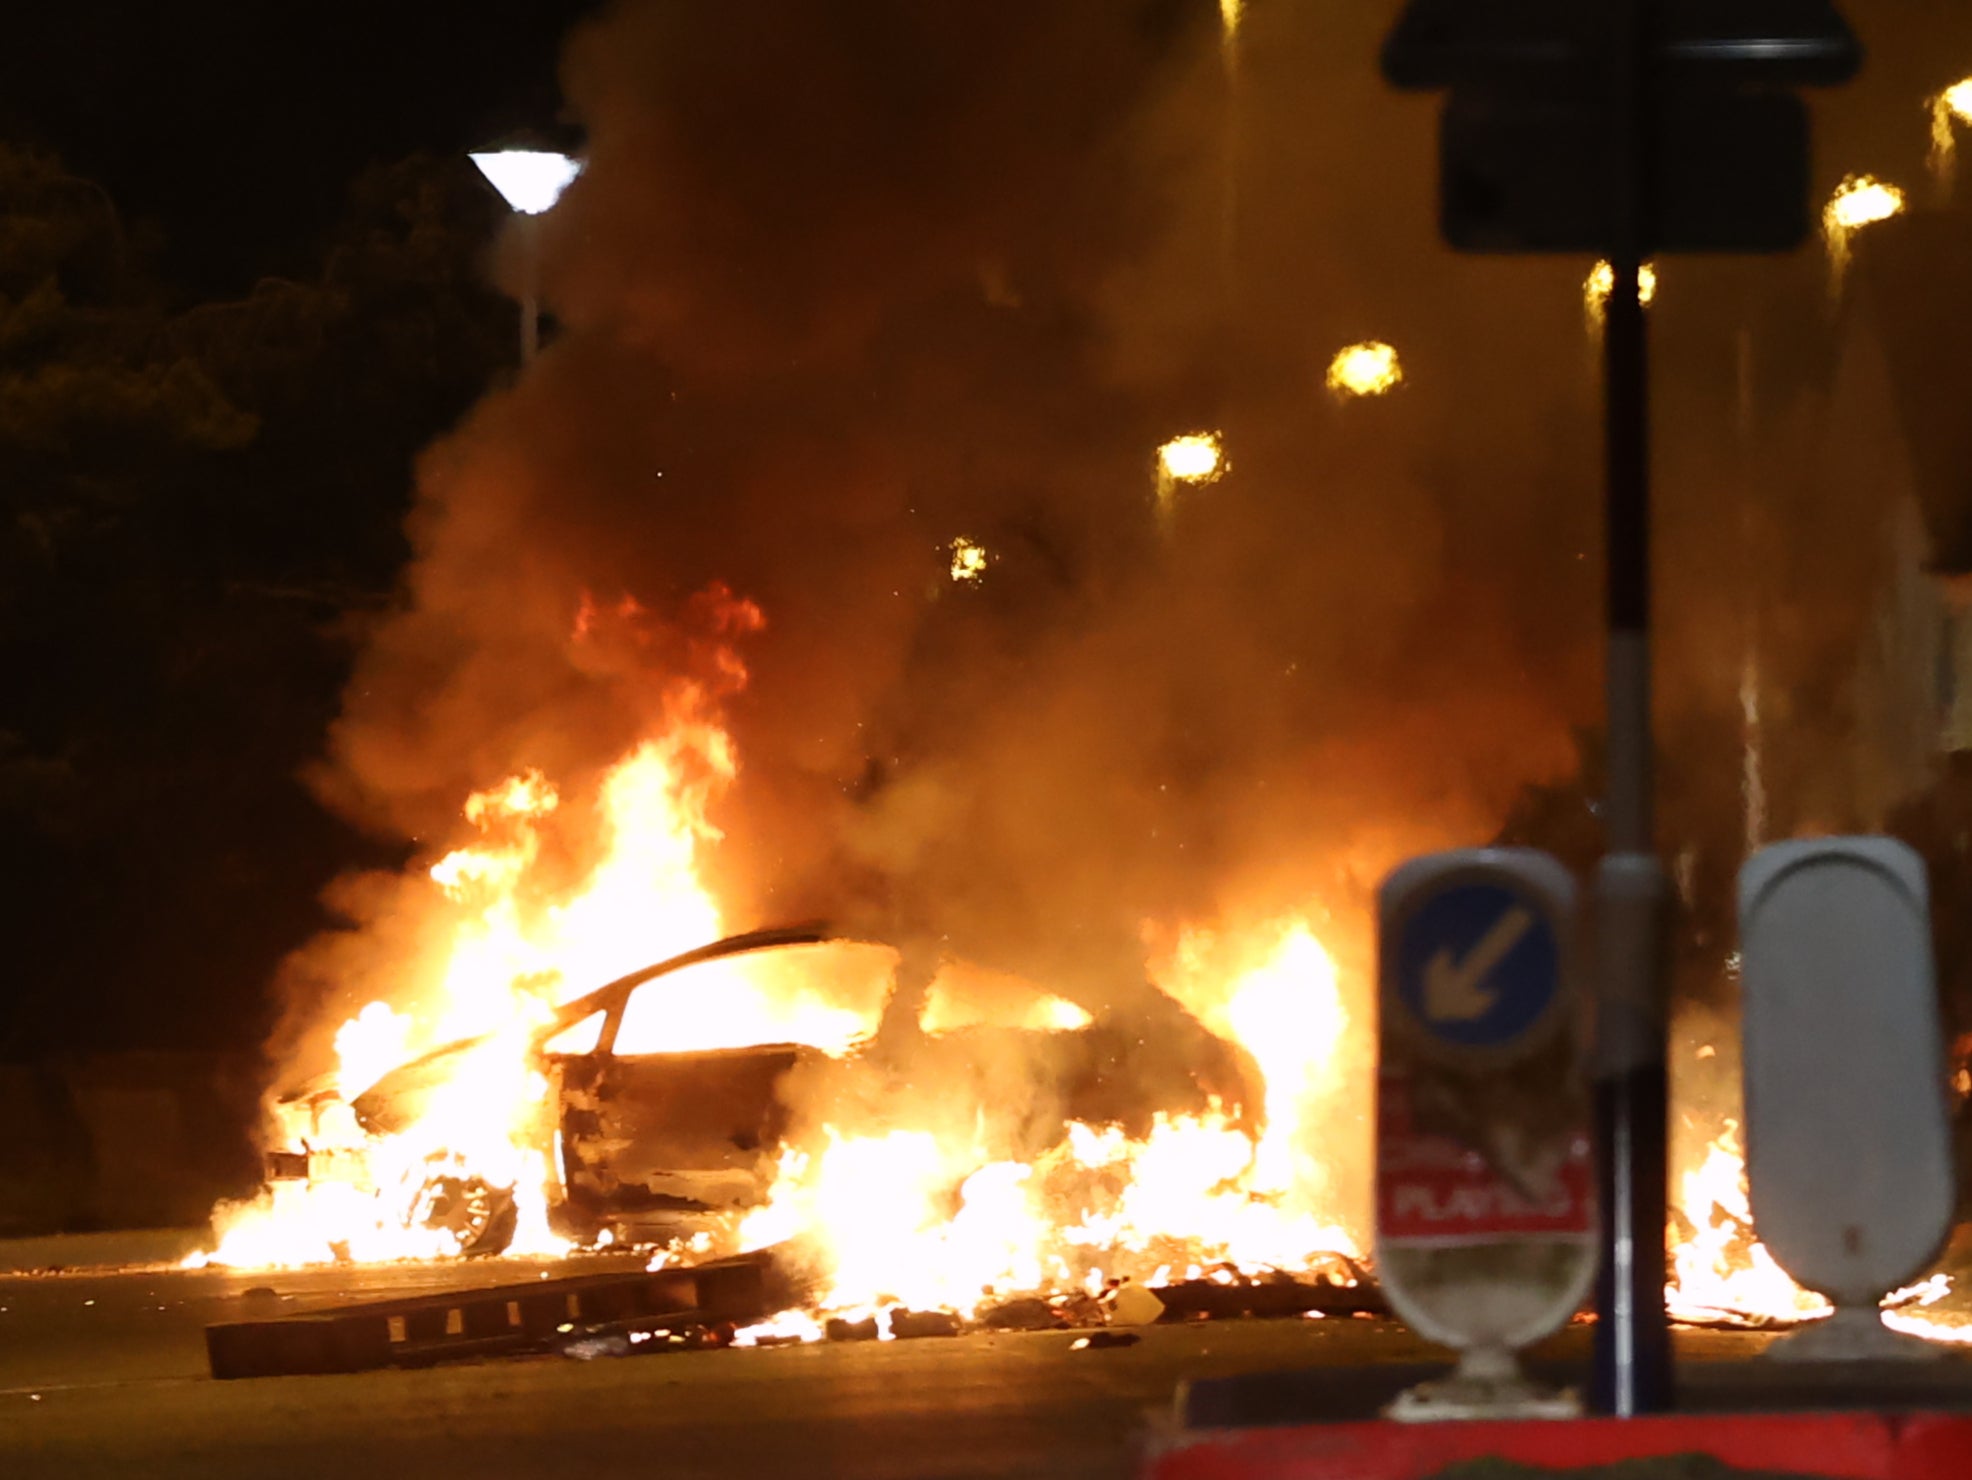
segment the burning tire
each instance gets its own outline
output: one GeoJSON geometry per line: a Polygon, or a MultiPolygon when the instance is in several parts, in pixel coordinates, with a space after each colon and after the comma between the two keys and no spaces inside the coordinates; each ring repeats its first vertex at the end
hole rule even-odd
{"type": "Polygon", "coordinates": [[[512,1243],[517,1227],[518,1211],[512,1188],[495,1187],[480,1177],[460,1174],[450,1169],[438,1169],[429,1174],[414,1195],[406,1219],[406,1227],[442,1231],[457,1241],[460,1256],[488,1256],[500,1254],[512,1243]]]}

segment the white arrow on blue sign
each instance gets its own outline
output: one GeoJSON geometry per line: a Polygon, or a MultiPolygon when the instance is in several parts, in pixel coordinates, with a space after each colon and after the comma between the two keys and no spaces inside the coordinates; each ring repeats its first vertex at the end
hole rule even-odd
{"type": "Polygon", "coordinates": [[[1520,878],[1531,860],[1491,849],[1485,863],[1475,866],[1475,854],[1464,854],[1452,868],[1441,855],[1436,878],[1410,877],[1398,891],[1402,905],[1385,918],[1396,934],[1386,946],[1392,978],[1387,987],[1422,1034],[1451,1050],[1510,1050],[1541,1031],[1549,1021],[1562,992],[1563,959],[1553,914],[1556,900],[1545,879],[1520,878]]]}

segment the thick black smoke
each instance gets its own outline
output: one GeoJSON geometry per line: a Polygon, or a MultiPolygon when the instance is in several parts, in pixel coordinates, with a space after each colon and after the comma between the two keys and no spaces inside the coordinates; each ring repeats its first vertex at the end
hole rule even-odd
{"type": "MultiPolygon", "coordinates": [[[[361,662],[319,779],[334,804],[384,830],[441,844],[466,793],[527,765],[561,778],[572,796],[665,717],[709,650],[706,591],[721,582],[764,612],[765,630],[733,639],[751,680],[723,709],[742,759],[712,870],[736,925],[814,913],[1017,970],[1095,1008],[1126,1008],[1143,993],[1144,920],[1246,923],[1325,907],[1359,945],[1367,886],[1405,850],[1488,840],[1527,785],[1572,776],[1598,709],[1599,421],[1579,292],[1586,261],[1454,259],[1435,240],[1434,104],[1388,93],[1374,70],[1384,7],[1253,2],[1231,51],[1206,0],[702,5],[626,0],[570,41],[565,89],[588,138],[587,171],[541,228],[544,294],[561,328],[536,365],[426,458],[403,603],[361,662]],[[1204,427],[1223,432],[1228,470],[1160,509],[1153,451],[1167,436],[1204,427]],[[1407,378],[1386,398],[1343,402],[1323,386],[1335,350],[1370,336],[1397,346],[1407,378]],[[574,637],[576,611],[632,598],[650,615],[638,641],[574,637]],[[978,583],[950,579],[950,542],[963,536],[991,552],[978,583]]],[[[1884,571],[1880,541],[1863,534],[1829,555],[1823,524],[1872,520],[1878,503],[1816,454],[1814,412],[1841,377],[1786,364],[1753,420],[1758,448],[1787,447],[1816,529],[1789,525],[1736,445],[1742,326],[1774,369],[1764,317],[1785,317],[1835,366],[1843,359],[1811,253],[1776,269],[1667,265],[1659,307],[1666,735],[1692,737],[1690,831],[1733,832],[1742,590],[1773,572],[1811,572],[1818,605],[1787,614],[1785,671],[1841,685],[1884,571]]]]}

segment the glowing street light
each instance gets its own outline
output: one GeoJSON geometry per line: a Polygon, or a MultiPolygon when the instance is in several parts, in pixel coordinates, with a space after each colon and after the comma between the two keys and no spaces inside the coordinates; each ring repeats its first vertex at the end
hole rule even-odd
{"type": "MultiPolygon", "coordinates": [[[[1613,291],[1614,273],[1612,264],[1605,258],[1597,261],[1584,281],[1583,288],[1584,311],[1591,338],[1599,342],[1605,320],[1608,300],[1613,291]]],[[[1643,261],[1638,268],[1638,303],[1647,307],[1654,300],[1657,284],[1657,276],[1653,263],[1643,261]]]]}
{"type": "MultiPolygon", "coordinates": [[[[511,149],[470,153],[469,158],[514,212],[527,217],[536,217],[551,209],[582,170],[582,162],[553,151],[511,149]]],[[[539,313],[536,281],[538,274],[538,241],[532,228],[524,230],[524,283],[521,305],[521,364],[530,364],[538,351],[539,313]]]]}
{"type": "Polygon", "coordinates": [[[1955,158],[1954,123],[1972,123],[1972,77],[1953,84],[1929,101],[1932,113],[1932,133],[1930,165],[1935,177],[1948,196],[1951,189],[1955,158]]]}
{"type": "Polygon", "coordinates": [[[1822,225],[1829,258],[1831,294],[1839,295],[1843,277],[1851,255],[1850,240],[1854,233],[1864,227],[1902,214],[1906,204],[1904,191],[1869,174],[1844,176],[1823,210],[1822,225]]]}
{"type": "Polygon", "coordinates": [[[1381,341],[1370,340],[1344,347],[1335,354],[1326,373],[1326,387],[1340,399],[1383,395],[1402,381],[1403,373],[1398,354],[1392,346],[1381,341]]]}
{"type": "Polygon", "coordinates": [[[950,542],[950,578],[954,583],[976,582],[982,577],[991,560],[991,554],[984,546],[966,536],[958,536],[950,542]]]}
{"type": "Polygon", "coordinates": [[[1170,531],[1180,488],[1201,486],[1216,482],[1227,469],[1220,433],[1213,431],[1198,431],[1173,437],[1157,448],[1156,469],[1156,507],[1167,535],[1170,531]]]}
{"type": "Polygon", "coordinates": [[[514,211],[528,215],[538,215],[552,208],[583,168],[579,161],[557,152],[514,149],[472,153],[468,157],[514,211]]]}
{"type": "Polygon", "coordinates": [[[1175,437],[1158,448],[1160,475],[1173,481],[1197,483],[1213,481],[1221,470],[1222,452],[1218,434],[1213,432],[1198,432],[1175,437]]]}

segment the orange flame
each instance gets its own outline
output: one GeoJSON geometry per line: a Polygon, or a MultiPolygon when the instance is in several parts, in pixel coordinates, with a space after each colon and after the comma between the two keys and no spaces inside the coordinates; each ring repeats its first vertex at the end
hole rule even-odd
{"type": "MultiPolygon", "coordinates": [[[[975,1139],[910,1127],[857,1137],[830,1126],[819,1153],[786,1152],[770,1204],[743,1220],[737,1242],[748,1249],[795,1239],[818,1252],[829,1272],[817,1304],[826,1311],[859,1312],[901,1305],[971,1314],[991,1297],[1102,1283],[1106,1272],[1160,1283],[1172,1267],[1229,1262],[1249,1270],[1302,1268],[1322,1253],[1357,1253],[1358,1238],[1323,1209],[1324,1183],[1305,1144],[1310,1090],[1324,1084],[1347,1021],[1335,966],[1303,921],[1276,928],[1272,949],[1223,993],[1216,1016],[1238,1030],[1265,1073],[1269,1128],[1257,1143],[1221,1109],[1194,1116],[1158,1115],[1142,1139],[1117,1129],[1071,1122],[1064,1140],[1030,1163],[996,1160],[975,1139]]],[[[1196,933],[1185,937],[1172,968],[1196,992],[1203,960],[1225,944],[1196,933]]]]}
{"type": "MultiPolygon", "coordinates": [[[[478,839],[448,852],[430,867],[429,910],[451,919],[451,940],[434,977],[398,1005],[371,1002],[335,1033],[339,1068],[323,1091],[275,1108],[277,1137],[308,1158],[307,1183],[274,1183],[253,1201],[215,1209],[218,1251],[194,1261],[273,1266],[355,1259],[429,1258],[459,1253],[457,1230],[433,1226],[421,1206],[435,1186],[510,1189],[519,1211],[515,1250],[554,1251],[563,1245],[547,1233],[542,1105],[548,1089],[527,1048],[556,1003],[648,962],[713,940],[722,933],[721,912],[697,876],[701,850],[720,836],[708,813],[738,774],[732,742],[711,716],[716,700],[744,685],[745,671],[726,639],[758,629],[760,611],[717,586],[693,601],[692,622],[710,638],[687,638],[685,670],[707,676],[673,684],[667,697],[669,723],[663,734],[636,746],[603,776],[594,803],[574,819],[556,787],[538,770],[526,769],[468,798],[462,813],[478,839]],[[384,1071],[441,1045],[482,1036],[485,1041],[455,1058],[414,1124],[377,1134],[359,1125],[350,1106],[384,1071]],[[547,841],[566,842],[578,822],[595,829],[596,862],[571,886],[555,887],[543,863],[547,841]]],[[[758,992],[720,995],[721,1022],[688,1028],[679,1047],[796,1037],[803,1027],[768,1012],[769,1000],[758,992]]],[[[573,624],[576,642],[600,640],[605,622],[586,596],[573,624]]],[[[627,597],[608,615],[640,641],[645,610],[627,597]]],[[[843,1038],[840,1022],[812,1025],[834,1045],[843,1038]]]]}
{"type": "Polygon", "coordinates": [[[1832,1308],[1823,1297],[1799,1286],[1753,1236],[1752,1215],[1737,1121],[1728,1120],[1700,1163],[1680,1176],[1677,1205],[1692,1231],[1690,1237],[1676,1243],[1672,1251],[1673,1277],[1665,1293],[1673,1318],[1704,1320],[1724,1315],[1762,1317],[1778,1320],[1811,1319],[1828,1314],[1832,1308]]]}

